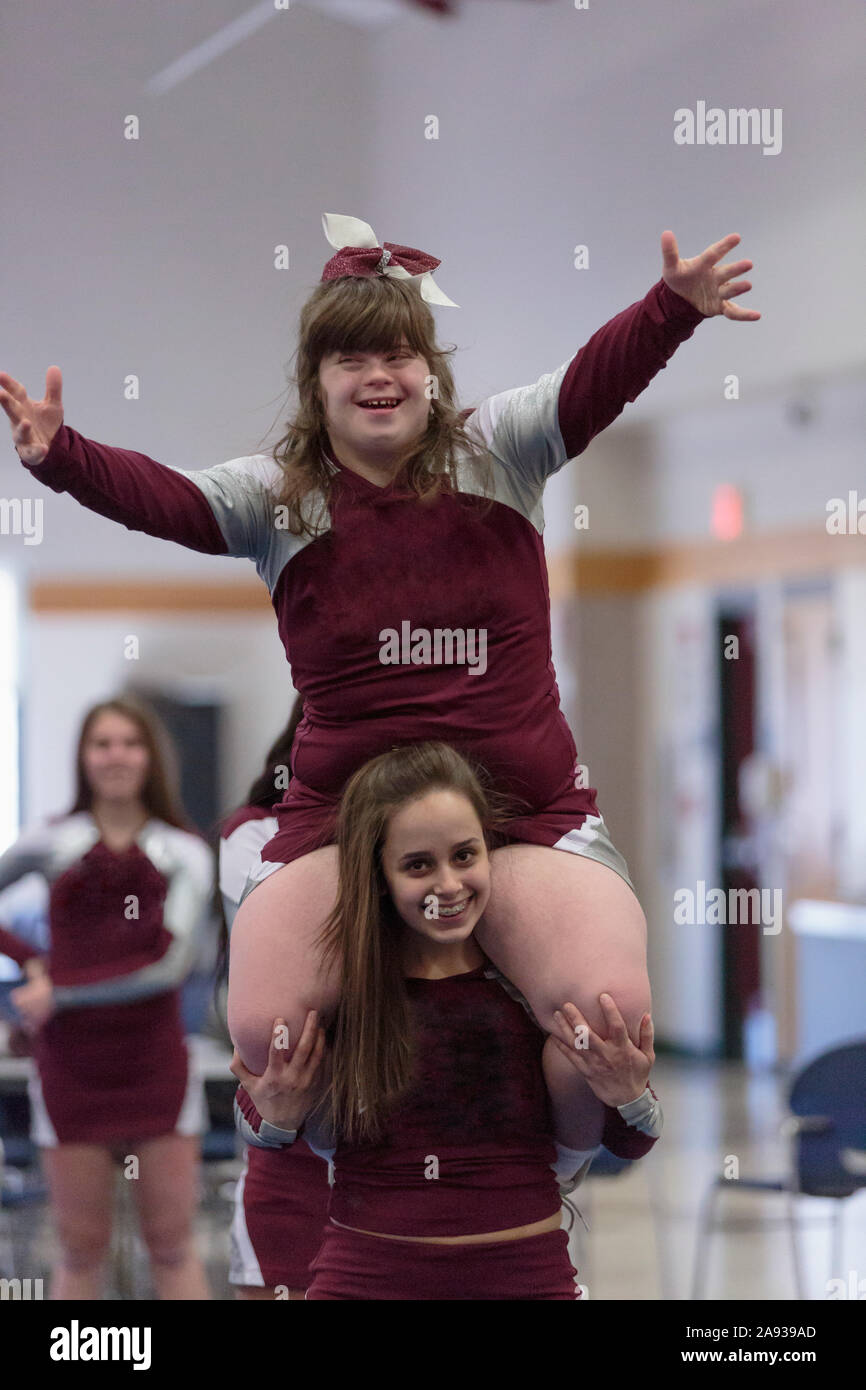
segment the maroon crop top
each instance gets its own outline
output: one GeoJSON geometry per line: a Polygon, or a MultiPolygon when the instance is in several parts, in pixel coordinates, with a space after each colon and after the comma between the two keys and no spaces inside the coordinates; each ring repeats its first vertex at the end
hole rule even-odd
{"type": "MultiPolygon", "coordinates": [[[[551,1112],[540,1060],[547,1036],[500,984],[495,969],[488,964],[463,974],[439,979],[406,979],[417,1039],[415,1082],[386,1118],[382,1141],[374,1145],[337,1143],[330,1217],[344,1225],[392,1235],[440,1236],[477,1234],[535,1223],[558,1212],[562,1201],[551,1165],[556,1159],[551,1112]]],[[[638,1158],[656,1142],[626,1124],[615,1108],[607,1106],[603,1144],[621,1157],[638,1158]]]]}

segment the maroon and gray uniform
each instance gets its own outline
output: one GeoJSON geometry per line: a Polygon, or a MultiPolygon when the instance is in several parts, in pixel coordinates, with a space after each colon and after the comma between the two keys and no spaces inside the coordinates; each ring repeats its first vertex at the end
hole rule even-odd
{"type": "MultiPolygon", "coordinates": [[[[299,1138],[295,1144],[277,1151],[248,1145],[235,1193],[235,1207],[231,1230],[230,1283],[242,1286],[306,1288],[310,1280],[309,1267],[320,1246],[329,1202],[329,1164],[299,1138]]],[[[219,853],[219,882],[227,925],[231,929],[251,862],[277,830],[276,818],[265,809],[248,804],[233,813],[222,825],[219,853]]]]}
{"type": "MultiPolygon", "coordinates": [[[[124,852],[108,849],[90,812],[81,812],[30,828],[0,858],[0,889],[35,870],[49,883],[50,950],[46,963],[53,984],[56,1012],[39,1031],[32,1046],[38,1074],[30,1083],[33,1137],[38,1144],[85,1143],[108,1145],[130,1139],[145,1139],[172,1132],[199,1133],[203,1123],[203,1089],[184,1039],[179,1006],[179,986],[192,967],[198,945],[196,931],[207,909],[212,888],[212,854],[201,838],[155,819],[149,820],[124,852]]],[[[38,953],[6,932],[0,938],[0,950],[21,962],[38,953]]]]}
{"type": "Polygon", "coordinates": [[[506,824],[509,839],[551,846],[598,859],[628,879],[626,864],[609,839],[591,788],[575,786],[576,748],[562,713],[552,660],[542,498],[546,481],[634,401],[704,316],[660,280],[646,295],[597,331],[574,357],[533,384],[490,396],[470,413],[465,427],[487,447],[493,471],[492,506],[484,511],[476,471],[464,459],[457,488],[425,506],[400,480],[380,488],[326,454],[333,489],[329,507],[318,490],[305,498],[305,514],[320,527],[317,536],[291,534],[275,507],[274,491],[283,477],[277,463],[265,454],[238,458],[205,470],[187,471],[155,462],[141,453],[104,446],[62,425],[42,463],[30,469],[44,484],[129,527],[208,553],[250,558],[269,590],[295,686],[305,701],[291,756],[292,779],[277,814],[279,831],[262,851],[245,889],[303,853],[333,840],[338,799],[349,775],[370,758],[396,745],[440,738],[486,765],[499,789],[522,797],[530,809],[506,824]]]}
{"type": "MultiPolygon", "coordinates": [[[[478,1234],[532,1224],[560,1211],[560,1193],[552,1167],[556,1154],[541,1055],[547,1038],[501,974],[489,963],[463,974],[440,979],[407,978],[415,1053],[413,1081],[405,1096],[388,1114],[380,1143],[347,1144],[338,1138],[333,1149],[334,1182],[322,1249],[313,1263],[308,1299],[483,1298],[574,1299],[577,1295],[564,1231],[559,1230],[521,1240],[454,1246],[420,1246],[359,1235],[342,1227],[402,1236],[448,1236],[478,1234]]],[[[615,1107],[605,1107],[604,1145],[619,1157],[640,1158],[656,1140],[628,1125],[615,1107]]],[[[263,1143],[268,1130],[242,1086],[237,1095],[238,1127],[251,1143],[263,1143]]]]}

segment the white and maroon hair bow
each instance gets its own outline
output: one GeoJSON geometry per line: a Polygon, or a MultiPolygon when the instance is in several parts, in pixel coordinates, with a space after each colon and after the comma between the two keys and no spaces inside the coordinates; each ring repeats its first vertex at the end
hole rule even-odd
{"type": "Polygon", "coordinates": [[[387,242],[381,247],[370,225],[354,217],[336,214],[323,214],[322,221],[326,239],[338,252],[324,266],[322,282],[348,275],[364,276],[380,274],[416,280],[422,298],[429,303],[456,307],[460,307],[442,292],[433,280],[432,271],[441,264],[440,260],[414,248],[387,242]]]}

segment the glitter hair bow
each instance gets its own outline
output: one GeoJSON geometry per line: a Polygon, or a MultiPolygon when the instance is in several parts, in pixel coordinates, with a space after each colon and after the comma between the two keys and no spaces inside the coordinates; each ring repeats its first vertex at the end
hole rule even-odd
{"type": "Polygon", "coordinates": [[[323,268],[322,282],[348,275],[364,276],[380,274],[416,281],[422,298],[429,303],[456,307],[460,307],[442,292],[433,280],[432,271],[441,264],[439,260],[417,249],[388,242],[381,247],[370,225],[352,216],[325,213],[322,219],[325,236],[337,252],[323,268]]]}

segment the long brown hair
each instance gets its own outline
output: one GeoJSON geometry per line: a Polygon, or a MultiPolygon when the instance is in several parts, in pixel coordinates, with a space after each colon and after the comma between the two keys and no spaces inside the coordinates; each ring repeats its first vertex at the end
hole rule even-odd
{"type": "Polygon", "coordinates": [[[480,496],[490,497],[492,471],[489,451],[463,428],[471,410],[459,410],[449,358],[457,349],[437,346],[435,319],[413,282],[386,276],[348,276],[318,284],[301,309],[295,374],[289,379],[299,397],[296,412],[270,453],[283,471],[282,483],[274,491],[274,504],[286,506],[287,528],[293,534],[319,535],[318,517],[302,506],[305,496],[314,491],[321,494],[327,506],[330,497],[332,474],[322,455],[329,447],[325,410],[319,382],[319,367],[324,355],[340,350],[360,352],[394,349],[405,336],[413,351],[424,358],[437,385],[424,435],[409,443],[396,460],[397,471],[406,468],[406,484],[423,500],[431,500],[442,490],[456,492],[459,463],[475,472],[480,496]]]}
{"type": "Polygon", "coordinates": [[[76,754],[76,788],[74,802],[66,815],[92,810],[93,792],[86,775],[84,764],[84,748],[96,720],[104,713],[117,713],[136,725],[149,754],[148,774],[140,793],[140,799],[150,815],[178,828],[196,833],[183,810],[179,792],[179,779],[176,755],[168,733],[156,714],[140,697],[126,694],[97,703],[87,711],[81,725],[76,754]]]}
{"type": "Polygon", "coordinates": [[[392,750],[369,761],[350,777],[341,799],[337,827],[339,867],[337,902],[320,935],[325,961],[339,960],[341,967],[341,1001],[331,1030],[333,1053],[329,1084],[317,1108],[326,1122],[348,1141],[374,1141],[380,1136],[383,1111],[403,1093],[412,1080],[413,1054],[409,1000],[405,984],[401,938],[407,929],[392,903],[380,860],[391,816],[401,807],[435,789],[449,789],[465,795],[478,817],[489,849],[503,842],[500,825],[516,812],[517,803],[492,789],[487,772],[441,741],[432,741],[392,750]]]}

